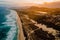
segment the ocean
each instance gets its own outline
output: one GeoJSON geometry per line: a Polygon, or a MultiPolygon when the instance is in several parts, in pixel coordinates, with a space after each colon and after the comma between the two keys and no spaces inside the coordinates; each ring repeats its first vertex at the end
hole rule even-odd
{"type": "Polygon", "coordinates": [[[0,40],[17,40],[17,35],[18,31],[16,30],[18,30],[17,25],[17,21],[16,20],[17,16],[16,18],[16,12],[13,10],[8,9],[5,7],[0,7],[0,40]]]}

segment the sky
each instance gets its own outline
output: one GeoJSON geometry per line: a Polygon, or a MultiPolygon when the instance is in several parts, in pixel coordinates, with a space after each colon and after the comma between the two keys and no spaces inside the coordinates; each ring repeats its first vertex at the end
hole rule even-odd
{"type": "Polygon", "coordinates": [[[8,3],[8,2],[15,3],[36,3],[41,4],[45,2],[51,2],[60,1],[60,0],[0,0],[0,2],[5,1],[8,3]]]}

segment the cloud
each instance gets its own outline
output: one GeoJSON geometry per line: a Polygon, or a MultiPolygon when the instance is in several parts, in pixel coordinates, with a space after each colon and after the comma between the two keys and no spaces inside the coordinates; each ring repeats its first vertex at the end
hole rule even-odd
{"type": "MultiPolygon", "coordinates": [[[[5,2],[9,3],[7,2],[14,3],[38,3],[39,2],[40,3],[48,0],[0,0],[0,2],[5,2]]],[[[55,1],[60,1],[60,0],[52,0],[55,1]]]]}

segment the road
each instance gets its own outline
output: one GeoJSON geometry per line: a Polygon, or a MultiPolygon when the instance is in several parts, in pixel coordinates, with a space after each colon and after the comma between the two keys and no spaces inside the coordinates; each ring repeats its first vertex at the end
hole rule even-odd
{"type": "MultiPolygon", "coordinates": [[[[52,28],[47,28],[47,26],[42,24],[38,24],[37,22],[32,19],[29,18],[28,15],[25,15],[26,19],[32,21],[30,22],[35,23],[33,24],[39,28],[42,28],[43,30],[49,32],[47,33],[52,33],[53,31],[53,35],[56,35],[56,30],[52,28]]],[[[36,30],[36,29],[35,28],[35,30],[36,30]]],[[[38,29],[37,28],[37,30],[38,30],[38,29]]]]}

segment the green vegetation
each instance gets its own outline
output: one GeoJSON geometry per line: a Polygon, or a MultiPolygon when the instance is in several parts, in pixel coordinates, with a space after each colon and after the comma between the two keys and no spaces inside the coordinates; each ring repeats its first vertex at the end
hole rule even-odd
{"type": "MultiPolygon", "coordinates": [[[[25,9],[19,11],[20,14],[19,15],[21,18],[23,23],[25,23],[24,27],[22,28],[24,28],[24,32],[27,38],[26,40],[28,39],[28,38],[27,32],[33,30],[37,29],[39,27],[36,27],[33,23],[29,23],[31,22],[29,21],[28,20],[23,18],[23,15],[28,15],[30,19],[32,19],[36,21],[37,21],[38,24],[43,24],[47,26],[47,28],[52,28],[58,31],[59,31],[59,34],[58,32],[56,36],[60,38],[60,8],[48,8],[40,7],[36,7],[32,6],[32,7],[25,9]],[[46,12],[46,14],[44,13],[42,12],[46,12]]],[[[30,39],[32,40],[33,37],[33,40],[55,40],[55,36],[53,35],[51,34],[53,33],[49,33],[41,29],[39,29],[37,30],[28,37],[31,37],[30,39]]]]}

